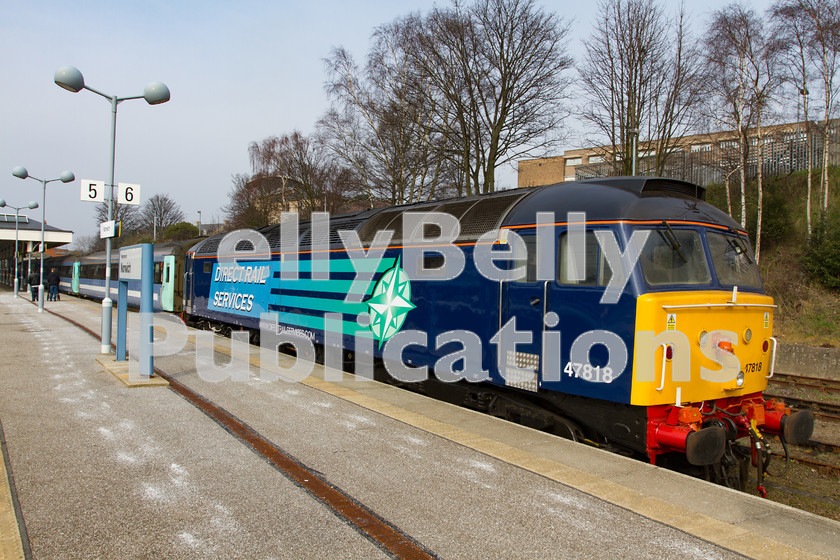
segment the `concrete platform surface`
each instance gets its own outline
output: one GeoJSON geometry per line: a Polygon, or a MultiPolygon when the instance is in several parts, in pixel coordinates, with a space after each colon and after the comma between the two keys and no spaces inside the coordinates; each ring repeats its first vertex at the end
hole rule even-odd
{"type": "MultiPolygon", "coordinates": [[[[249,371],[248,381],[207,382],[199,373],[210,359],[221,365],[230,361],[230,340],[204,335],[175,356],[156,358],[155,364],[170,376],[228,411],[304,465],[439,558],[840,558],[840,524],[829,520],[439,402],[390,386],[330,371],[326,382],[320,365],[303,382],[272,381],[258,366],[258,349],[253,348],[247,364],[238,358],[232,362],[239,372],[249,371]]],[[[97,362],[99,341],[49,311],[57,312],[98,331],[100,306],[67,297],[40,313],[28,302],[0,293],[0,337],[4,341],[0,370],[0,415],[17,503],[4,508],[0,491],[0,523],[17,509],[19,557],[50,558],[378,558],[391,555],[187,401],[167,387],[127,388],[97,362]]],[[[15,549],[0,549],[0,557],[15,557],[15,549]]]]}

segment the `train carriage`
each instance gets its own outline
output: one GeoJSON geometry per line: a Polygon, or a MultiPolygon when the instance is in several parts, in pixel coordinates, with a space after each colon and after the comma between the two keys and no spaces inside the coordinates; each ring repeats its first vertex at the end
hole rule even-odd
{"type": "Polygon", "coordinates": [[[761,398],[774,364],[773,301],[764,292],[745,232],[727,215],[704,202],[705,189],[679,180],[637,177],[600,179],[374,210],[331,219],[328,231],[305,221],[293,236],[280,224],[261,229],[258,236],[221,251],[223,235],[202,240],[185,254],[184,309],[187,319],[203,327],[260,330],[262,313],[274,314],[275,334],[308,341],[316,348],[339,343],[347,354],[371,354],[408,377],[426,372],[433,380],[415,385],[429,393],[563,435],[646,456],[653,463],[683,458],[719,482],[742,488],[750,454],[763,475],[762,433],[778,434],[793,443],[810,438],[814,417],[761,398]],[[393,232],[386,248],[373,258],[381,231],[393,232]],[[450,238],[443,235],[453,220],[457,224],[450,238]],[[453,218],[437,222],[431,217],[443,214],[453,218]]]}
{"type": "MultiPolygon", "coordinates": [[[[182,312],[184,297],[183,288],[184,264],[186,250],[195,244],[194,240],[167,242],[155,244],[154,253],[154,307],[155,311],[182,312]]],[[[59,289],[63,293],[98,299],[105,297],[105,272],[106,260],[105,251],[86,255],[70,255],[46,259],[44,266],[47,271],[54,267],[58,271],[61,281],[59,289]]],[[[111,275],[112,283],[110,291],[112,300],[117,301],[119,272],[118,268],[119,250],[113,250],[111,261],[111,275]]],[[[140,280],[130,280],[128,284],[128,304],[139,308],[140,296],[140,280]]]]}

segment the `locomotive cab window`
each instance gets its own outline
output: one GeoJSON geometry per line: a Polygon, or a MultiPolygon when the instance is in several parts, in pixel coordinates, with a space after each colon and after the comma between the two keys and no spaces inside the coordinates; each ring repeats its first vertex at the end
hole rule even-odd
{"type": "Polygon", "coordinates": [[[761,284],[758,271],[753,254],[748,242],[744,238],[709,231],[706,235],[710,252],[718,280],[723,285],[759,288],[761,284]]]}
{"type": "Polygon", "coordinates": [[[674,230],[669,228],[651,230],[639,259],[644,277],[648,285],[654,286],[671,285],[698,285],[711,283],[711,277],[702,242],[699,233],[693,230],[674,230]]]}
{"type": "Polygon", "coordinates": [[[574,258],[579,248],[574,246],[567,233],[562,234],[560,241],[559,256],[558,260],[559,266],[559,282],[565,285],[594,286],[605,286],[611,278],[612,274],[603,252],[593,231],[589,231],[585,233],[584,263],[584,270],[578,270],[578,259],[574,258]]]}

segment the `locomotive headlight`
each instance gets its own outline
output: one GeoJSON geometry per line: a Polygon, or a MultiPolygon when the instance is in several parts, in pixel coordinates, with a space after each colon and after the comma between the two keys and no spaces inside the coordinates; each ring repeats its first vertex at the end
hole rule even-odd
{"type": "Polygon", "coordinates": [[[703,330],[704,331],[701,331],[698,337],[698,342],[701,347],[705,346],[705,345],[707,341],[708,335],[707,331],[703,330]]]}
{"type": "Polygon", "coordinates": [[[739,388],[743,387],[745,376],[744,371],[739,371],[736,377],[736,383],[739,388]]]}
{"type": "Polygon", "coordinates": [[[743,339],[745,343],[749,343],[752,337],[752,332],[750,328],[746,328],[743,334],[743,339]]]}

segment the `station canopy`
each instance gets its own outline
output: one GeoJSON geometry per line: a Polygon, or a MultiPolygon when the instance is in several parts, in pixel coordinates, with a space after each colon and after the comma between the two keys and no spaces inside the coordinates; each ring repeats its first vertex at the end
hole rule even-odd
{"type": "MultiPolygon", "coordinates": [[[[17,223],[18,231],[17,235],[20,243],[18,251],[21,258],[25,258],[28,254],[37,255],[41,239],[41,222],[30,218],[23,214],[19,214],[17,223]]],[[[15,250],[15,214],[7,212],[7,208],[0,208],[0,260],[13,259],[15,250]]],[[[44,230],[44,241],[47,250],[53,248],[73,243],[73,231],[63,230],[45,223],[44,230]]]]}

